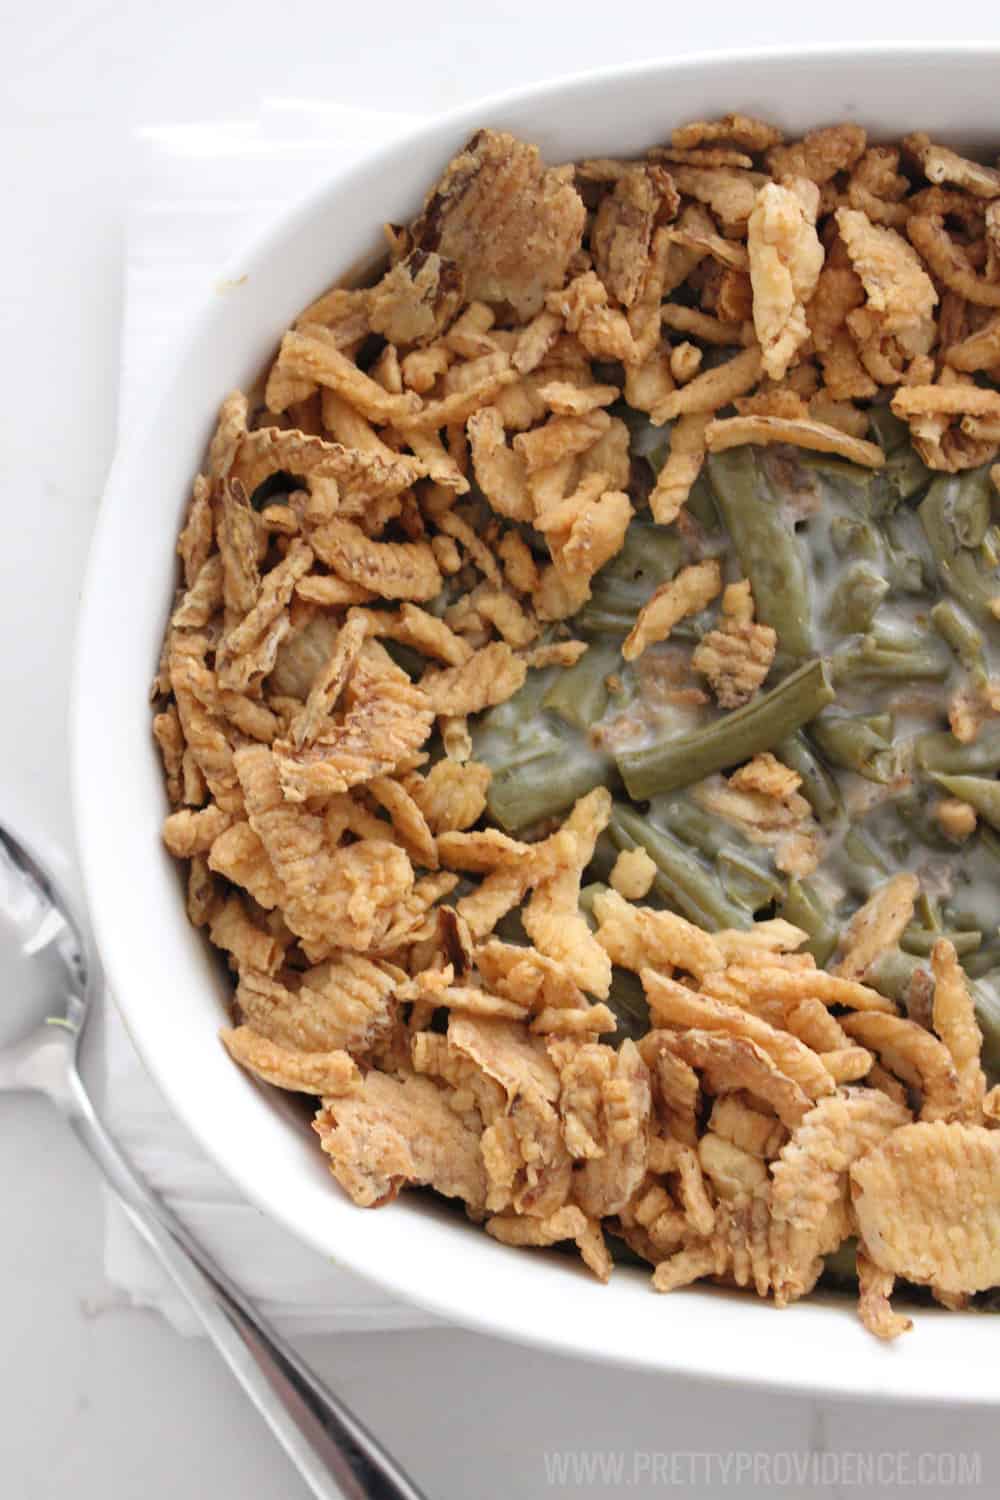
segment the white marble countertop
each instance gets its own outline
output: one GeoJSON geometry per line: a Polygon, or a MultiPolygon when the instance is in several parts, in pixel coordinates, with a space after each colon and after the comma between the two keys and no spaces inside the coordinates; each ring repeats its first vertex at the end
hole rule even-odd
{"type": "MultiPolygon", "coordinates": [[[[132,132],[140,125],[252,114],[262,95],[324,97],[423,114],[518,83],[596,64],[732,44],[907,37],[998,35],[1000,12],[980,1],[933,15],[893,0],[871,7],[847,0],[835,7],[748,6],[723,0],[676,15],[668,4],[497,0],[490,6],[386,0],[375,10],[316,0],[171,0],[57,0],[46,7],[0,5],[5,82],[0,98],[0,149],[5,179],[5,222],[0,244],[0,389],[7,524],[0,559],[0,674],[4,751],[0,764],[0,809],[49,847],[71,847],[65,727],[73,623],[86,546],[114,443],[123,226],[132,168],[132,132]]],[[[907,1488],[908,1462],[921,1452],[978,1455],[979,1484],[949,1483],[946,1463],[928,1492],[968,1495],[1000,1489],[1000,1439],[989,1415],[828,1403],[691,1385],[542,1356],[471,1334],[437,1330],[307,1340],[306,1351],[435,1498],[474,1500],[568,1492],[790,1493],[825,1497],[874,1495],[860,1457],[881,1455],[880,1494],[907,1488]],[[551,1457],[572,1449],[623,1455],[621,1472],[558,1482],[551,1457]],[[791,1464],[810,1454],[834,1456],[797,1482],[791,1464]]],[[[41,1101],[0,1099],[0,1175],[4,1198],[0,1247],[0,1325],[4,1332],[0,1442],[5,1500],[168,1500],[305,1494],[206,1344],[179,1338],[158,1317],[118,1306],[102,1279],[100,1207],[94,1173],[60,1123],[41,1101]]]]}

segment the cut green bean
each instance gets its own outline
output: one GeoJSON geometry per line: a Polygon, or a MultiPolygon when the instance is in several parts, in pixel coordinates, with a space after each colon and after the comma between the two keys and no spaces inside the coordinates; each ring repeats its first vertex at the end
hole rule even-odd
{"type": "Polygon", "coordinates": [[[937,591],[935,560],[927,537],[916,512],[904,507],[884,519],[882,533],[886,554],[886,573],[894,593],[921,595],[937,591]]]}
{"type": "Polygon", "coordinates": [[[934,774],[933,780],[952,796],[970,804],[994,829],[1000,831],[1000,781],[986,777],[967,775],[934,774]]]}
{"type": "Polygon", "coordinates": [[[916,783],[903,790],[889,805],[902,827],[902,836],[899,857],[903,859],[916,842],[931,849],[954,852],[955,844],[945,833],[935,814],[936,798],[932,790],[924,783],[916,783]]]}
{"type": "Polygon", "coordinates": [[[835,516],[830,523],[830,542],[839,556],[874,560],[879,558],[882,550],[878,529],[872,523],[848,516],[835,516]]]}
{"type": "Polygon", "coordinates": [[[1000,567],[1000,525],[993,523],[988,528],[979,548],[981,558],[987,569],[995,569],[1000,567]]]}
{"type": "Polygon", "coordinates": [[[686,514],[695,518],[706,534],[711,535],[720,531],[720,520],[715,498],[706,475],[703,470],[693,484],[684,508],[686,514]]]}
{"type": "Polygon", "coordinates": [[[608,885],[600,880],[593,880],[582,886],[579,894],[578,903],[590,926],[593,931],[597,925],[594,910],[595,901],[599,895],[607,893],[609,889],[608,885]]]}
{"type": "Polygon", "coordinates": [[[909,429],[907,424],[893,413],[888,403],[871,406],[867,412],[872,440],[878,444],[888,456],[905,445],[909,447],[909,429]]]}
{"type": "Polygon", "coordinates": [[[836,949],[839,937],[839,927],[834,917],[813,884],[807,880],[791,877],[788,881],[784,897],[778,909],[778,914],[810,935],[805,949],[811,953],[819,967],[824,967],[836,949]]]}
{"type": "Polygon", "coordinates": [[[897,756],[890,739],[876,727],[878,721],[864,716],[852,716],[830,710],[821,714],[810,724],[808,735],[826,758],[833,764],[879,784],[886,784],[891,780],[897,769],[897,756]]]}
{"type": "Polygon", "coordinates": [[[645,848],[657,868],[654,887],[667,904],[690,920],[711,931],[729,927],[746,928],[752,924],[751,914],[727,897],[718,879],[693,852],[668,833],[654,828],[633,809],[616,802],[609,826],[611,834],[620,849],[645,848]]]}
{"type": "Polygon", "coordinates": [[[650,1017],[648,1003],[639,977],[630,971],[616,967],[612,971],[612,985],[606,1002],[615,1014],[618,1024],[615,1036],[607,1039],[615,1046],[627,1037],[637,1040],[650,1029],[650,1017]]]}
{"type": "Polygon", "coordinates": [[[605,829],[599,836],[596,842],[593,858],[587,868],[588,880],[592,882],[607,882],[620,851],[605,829]]]}
{"type": "Polygon", "coordinates": [[[992,975],[995,982],[1000,986],[1000,942],[994,941],[984,945],[974,953],[967,956],[963,961],[963,966],[969,979],[978,981],[992,975]]]}
{"type": "Polygon", "coordinates": [[[784,883],[773,874],[767,871],[754,861],[733,849],[725,849],[720,853],[716,862],[717,871],[724,890],[731,900],[755,913],[760,911],[781,899],[784,894],[784,883]]]}
{"type": "Polygon", "coordinates": [[[803,732],[799,731],[781,741],[775,748],[776,757],[798,774],[801,779],[801,793],[808,800],[819,823],[825,828],[833,827],[843,815],[843,804],[835,779],[817,757],[803,732]]]}
{"type": "Polygon", "coordinates": [[[930,610],[930,620],[934,628],[951,649],[959,661],[966,669],[973,670],[982,669],[984,662],[984,646],[982,634],[958,605],[950,600],[941,600],[930,610]]]}
{"type": "Polygon", "coordinates": [[[862,643],[834,653],[829,660],[835,681],[878,680],[889,682],[930,681],[943,681],[948,675],[950,668],[949,658],[939,650],[896,649],[882,645],[871,637],[866,637],[862,643]]]}
{"type": "Polygon", "coordinates": [[[838,502],[846,502],[855,515],[867,519],[877,519],[896,506],[897,499],[882,482],[881,472],[862,468],[826,455],[802,450],[796,457],[801,469],[816,476],[827,492],[823,497],[825,510],[838,502]]]}
{"type": "Polygon", "coordinates": [[[879,606],[889,592],[890,585],[871,561],[860,560],[852,563],[846,568],[832,593],[825,619],[831,628],[845,635],[864,633],[869,629],[879,606]]]}
{"type": "Polygon", "coordinates": [[[911,982],[918,971],[928,972],[918,957],[895,947],[884,951],[870,963],[864,972],[863,979],[865,983],[895,1002],[905,1005],[911,982]]]}
{"type": "Polygon", "coordinates": [[[385,639],[384,645],[388,655],[412,680],[417,682],[427,667],[427,659],[414,648],[405,643],[385,639]]]}
{"type": "Polygon", "coordinates": [[[556,713],[568,724],[581,731],[586,731],[603,716],[607,708],[609,696],[606,678],[621,667],[622,659],[617,645],[597,640],[575,664],[561,671],[542,700],[542,706],[556,713]]]}
{"type": "Polygon", "coordinates": [[[917,767],[924,772],[951,775],[997,773],[1000,769],[1000,723],[994,720],[982,726],[975,740],[968,743],[959,742],[949,731],[929,733],[918,737],[915,743],[915,758],[917,767]]]}
{"type": "Polygon", "coordinates": [[[850,1238],[843,1241],[837,1249],[824,1257],[822,1277],[824,1282],[840,1291],[854,1291],[857,1286],[857,1238],[850,1238]]]}
{"type": "Polygon", "coordinates": [[[910,926],[901,934],[900,945],[904,952],[923,957],[929,956],[936,942],[940,939],[947,939],[951,941],[957,953],[960,957],[976,951],[982,944],[982,933],[974,930],[945,930],[934,928],[910,926]]]}
{"type": "MultiPolygon", "coordinates": [[[[490,814],[508,832],[515,833],[565,811],[580,797],[600,785],[614,784],[613,767],[604,756],[590,749],[584,742],[568,740],[513,763],[495,764],[486,800],[490,814]]],[[[482,754],[481,759],[490,764],[486,756],[482,754]]]]}
{"type": "Polygon", "coordinates": [[[750,580],[758,620],[776,630],[781,651],[798,659],[812,654],[813,644],[809,575],[803,548],[761,469],[755,449],[750,445],[710,455],[707,467],[722,519],[739,559],[743,575],[750,580]]]}
{"type": "Polygon", "coordinates": [[[983,826],[978,832],[977,845],[995,864],[1000,865],[1000,836],[991,829],[983,826]]]}
{"type": "Polygon", "coordinates": [[[843,845],[843,853],[846,858],[844,872],[847,883],[852,891],[866,899],[872,892],[890,873],[890,865],[883,852],[867,832],[859,827],[853,827],[845,837],[843,845]]]}
{"type": "Polygon", "coordinates": [[[989,521],[992,487],[988,466],[954,476],[942,476],[935,480],[919,508],[919,516],[933,553],[938,575],[945,589],[964,606],[976,621],[996,625],[990,606],[992,600],[1000,591],[1000,582],[995,569],[983,569],[975,550],[984,539],[989,521]]]}
{"type": "Polygon", "coordinates": [[[574,618],[575,627],[585,633],[628,633],[634,625],[639,610],[658,586],[675,576],[683,557],[682,543],[676,531],[634,519],[628,528],[623,546],[617,555],[594,576],[590,598],[574,618]]]}
{"type": "Polygon", "coordinates": [[[661,826],[685,843],[690,844],[713,861],[730,840],[732,831],[722,819],[709,815],[684,793],[677,795],[653,798],[650,805],[649,819],[653,826],[661,826]]]}
{"type": "Polygon", "coordinates": [[[976,1017],[983,1036],[981,1063],[990,1086],[1000,1082],[1000,987],[997,982],[1000,976],[995,970],[989,978],[983,977],[972,986],[976,1017]]]}
{"type": "Polygon", "coordinates": [[[751,758],[758,752],[772,748],[815,717],[835,696],[826,662],[818,658],[799,667],[774,688],[741,707],[696,730],[676,736],[645,749],[619,752],[618,766],[630,796],[638,801],[681,787],[751,758]]]}
{"type": "Polygon", "coordinates": [[[617,778],[612,760],[555,715],[543,711],[541,701],[559,676],[559,668],[530,674],[524,686],[513,698],[484,714],[472,733],[476,758],[490,767],[493,773],[487,796],[489,814],[509,832],[517,832],[565,810],[579,797],[598,785],[615,785],[617,778]]]}
{"type": "Polygon", "coordinates": [[[897,501],[910,501],[928,486],[933,476],[932,472],[922,461],[914,448],[907,444],[890,455],[880,474],[881,481],[897,501]]]}

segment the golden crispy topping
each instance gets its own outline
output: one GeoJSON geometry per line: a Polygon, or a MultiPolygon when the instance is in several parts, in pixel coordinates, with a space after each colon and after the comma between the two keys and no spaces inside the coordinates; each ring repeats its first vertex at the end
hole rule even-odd
{"type": "Polygon", "coordinates": [[[805,308],[816,287],[824,255],[815,227],[819,201],[818,189],[806,179],[788,178],[782,184],[770,183],[760,190],[748,223],[749,270],[753,289],[753,318],[765,374],[776,381],[783,378],[799,349],[809,336],[805,308]]]}
{"type": "Polygon", "coordinates": [[[919,881],[913,874],[901,873],[883,883],[853,916],[842,938],[842,953],[834,972],[851,979],[861,979],[869,965],[882,953],[895,946],[903,931],[912,919],[915,901],[919,891],[919,881]]]}
{"type": "MultiPolygon", "coordinates": [[[[187,868],[186,910],[229,962],[237,1026],[224,1034],[234,1058],[267,1082],[323,1098],[316,1125],[335,1176],[355,1201],[373,1207],[414,1183],[457,1197],[506,1244],[575,1242],[602,1280],[611,1272],[601,1220],[653,1266],[660,1291],[711,1275],[789,1303],[814,1286],[826,1255],[857,1231],[861,1321],[880,1338],[908,1325],[889,1305],[895,1275],[925,1283],[951,1308],[1000,1278],[992,1219],[999,1089],[987,1091],[973,997],[952,945],[943,938],[905,991],[906,1018],[865,979],[911,924],[918,884],[908,873],[884,881],[846,927],[836,962],[818,969],[805,931],[780,917],[712,934],[646,898],[664,883],[641,846],[608,859],[601,839],[612,809],[603,786],[515,840],[490,824],[490,769],[473,759],[473,716],[518,694],[530,670],[569,667],[587,651],[591,629],[560,628],[602,585],[593,578],[621,549],[635,508],[678,530],[680,564],[634,619],[623,652],[634,667],[606,681],[613,700],[635,679],[644,709],[623,732],[646,733],[662,710],[687,714],[709,703],[690,668],[707,678],[723,711],[748,702],[764,683],[777,650],[775,630],[757,623],[748,579],[727,585],[716,625],[691,648],[676,627],[718,595],[725,574],[701,504],[686,508],[708,453],[740,443],[790,444],[880,468],[868,403],[889,401],[927,465],[948,472],[1000,463],[1000,174],[919,136],[872,148],[857,125],[835,125],[788,144],[766,123],[734,114],[681,127],[643,158],[547,169],[533,146],[484,130],[451,162],[412,226],[388,230],[388,267],[372,287],[327,291],[289,329],[265,382],[263,410],[237,391],[225,401],[177,543],[183,574],[156,677],[154,723],[170,806],[162,838],[187,868]],[[672,426],[655,484],[617,403],[672,426]],[[641,976],[651,1019],[637,1044],[614,1033],[640,1027],[626,972],[612,989],[612,963],[641,976]],[[599,869],[612,886],[580,894],[599,869]]],[[[767,751],[691,787],[688,797],[796,877],[814,869],[824,839],[793,769],[767,751]]],[[[964,672],[946,693],[954,738],[970,745],[1000,700],[996,681],[964,672]]],[[[930,806],[944,835],[957,843],[976,830],[975,809],[952,796],[930,806]]],[[[808,517],[817,493],[803,484],[790,498],[788,523],[808,517]]]]}
{"type": "Polygon", "coordinates": [[[777,634],[771,627],[753,622],[754,609],[749,579],[727,586],[723,596],[721,626],[707,633],[695,649],[692,659],[694,669],[708,678],[720,706],[727,709],[738,707],[751,699],[767,677],[777,646],[777,634]]]}
{"type": "Polygon", "coordinates": [[[426,251],[435,251],[455,262],[465,279],[467,297],[489,303],[509,303],[522,321],[540,311],[546,291],[561,284],[571,257],[579,246],[586,216],[583,203],[564,172],[543,167],[538,150],[504,133],[482,129],[450,163],[441,181],[428,195],[421,215],[411,229],[414,244],[426,251]]]}
{"type": "Polygon", "coordinates": [[[640,900],[647,895],[652,887],[658,868],[644,848],[637,847],[632,850],[624,850],[619,853],[609,878],[613,891],[630,900],[640,900]]]}
{"type": "Polygon", "coordinates": [[[834,454],[847,460],[869,468],[880,468],[885,462],[885,454],[876,444],[850,436],[839,428],[809,419],[786,418],[774,416],[740,416],[710,421],[706,429],[705,440],[708,452],[718,452],[749,443],[768,446],[775,443],[788,444],[816,451],[834,454]]]}
{"type": "Polygon", "coordinates": [[[996,1223],[997,1188],[1000,1175],[1000,1133],[979,1126],[941,1122],[912,1124],[898,1129],[850,1168],[853,1207],[868,1256],[881,1269],[947,1293],[973,1292],[995,1285],[1000,1278],[1000,1243],[996,1223]]]}
{"type": "Polygon", "coordinates": [[[358,1091],[343,1098],[325,1098],[314,1124],[335,1178],[360,1206],[375,1206],[392,1200],[406,1183],[429,1185],[445,1196],[462,1198],[472,1213],[481,1213],[485,1204],[486,1180],[480,1153],[480,1130],[469,1125],[451,1106],[452,1091],[419,1076],[395,1078],[374,1070],[366,1074],[358,1091]]]}
{"type": "Polygon", "coordinates": [[[667,639],[674,625],[687,616],[699,613],[718,595],[722,588],[720,567],[716,560],[711,559],[683,568],[675,578],[660,586],[640,610],[635,623],[621,650],[626,660],[634,660],[650,645],[667,639]]]}
{"type": "Polygon", "coordinates": [[[357,1066],[345,1051],[305,1052],[288,1048],[267,1039],[250,1026],[240,1026],[220,1033],[223,1042],[233,1059],[266,1082],[283,1089],[315,1095],[345,1096],[358,1087],[359,1077],[357,1066]]]}
{"type": "Polygon", "coordinates": [[[804,177],[821,186],[832,179],[837,173],[853,168],[863,155],[867,142],[866,133],[862,127],[846,123],[809,132],[800,142],[788,145],[775,144],[767,151],[767,166],[775,177],[796,176],[804,177]]]}

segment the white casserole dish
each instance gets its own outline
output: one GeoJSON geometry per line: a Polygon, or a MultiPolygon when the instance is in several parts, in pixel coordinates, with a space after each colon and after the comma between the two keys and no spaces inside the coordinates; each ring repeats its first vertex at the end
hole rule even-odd
{"type": "Polygon", "coordinates": [[[919,1311],[914,1332],[890,1347],[863,1331],[847,1298],[814,1297],[781,1312],[754,1297],[703,1287],[658,1298],[644,1273],[622,1269],[602,1289],[573,1258],[541,1251],[515,1253],[422,1195],[407,1195],[378,1213],[356,1209],[333,1182],[304,1114],[233,1066],[217,1039],[225,995],[218,965],[186,918],[177,870],[160,843],[159,828],[166,807],[160,766],[151,735],[148,694],[175,580],[174,543],[221,397],[256,377],[294,315],[332,281],[379,254],[382,220],[406,221],[455,149],[481,124],[509,129],[540,145],[548,161],[631,153],[665,137],[675,123],[735,110],[764,115],[792,132],[843,119],[860,120],[877,139],[920,128],[951,144],[997,149],[1000,128],[994,105],[1000,48],[880,46],[690,58],[612,69],[487,101],[428,124],[331,181],[284,217],[229,269],[226,292],[206,305],[163,390],[148,405],[152,420],[125,441],[109,478],[89,563],[79,635],[73,727],[73,763],[78,839],[91,911],[109,980],[133,1040],[171,1105],[218,1164],[258,1206],[316,1249],[453,1321],[567,1353],[707,1378],[858,1396],[960,1402],[1000,1402],[995,1323],[988,1315],[919,1311]]]}

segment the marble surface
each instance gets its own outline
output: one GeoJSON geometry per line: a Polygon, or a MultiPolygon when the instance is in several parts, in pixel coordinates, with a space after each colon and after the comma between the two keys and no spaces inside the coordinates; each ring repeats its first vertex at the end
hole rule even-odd
{"type": "MultiPolygon", "coordinates": [[[[7,525],[0,560],[1,810],[53,852],[71,847],[65,727],[74,616],[86,547],[115,440],[123,223],[135,172],[134,131],[150,124],[250,115],[263,95],[327,97],[425,114],[520,82],[601,63],[735,44],[954,35],[954,17],[898,4],[752,8],[722,0],[678,16],[665,4],[519,3],[416,5],[384,0],[378,11],[308,0],[174,1],[55,0],[47,7],[0,5],[0,50],[5,60],[0,116],[6,209],[0,247],[0,390],[7,525]]],[[[922,1487],[931,1494],[987,1494],[1000,1486],[1000,1441],[989,1415],[812,1401],[631,1374],[544,1356],[463,1332],[435,1330],[305,1340],[302,1347],[435,1498],[473,1500],[570,1492],[717,1495],[735,1493],[858,1496],[922,1487]],[[560,1457],[605,1454],[603,1468],[559,1471],[560,1457]]],[[[102,1280],[100,1203],[94,1173],[62,1125],[40,1100],[0,1099],[0,1175],[5,1197],[0,1244],[0,1323],[5,1351],[0,1426],[4,1496],[14,1500],[164,1500],[305,1495],[304,1491],[206,1344],[181,1339],[156,1316],[120,1306],[102,1280]]],[[[975,0],[959,12],[963,36],[998,35],[1000,14],[975,0]]]]}

